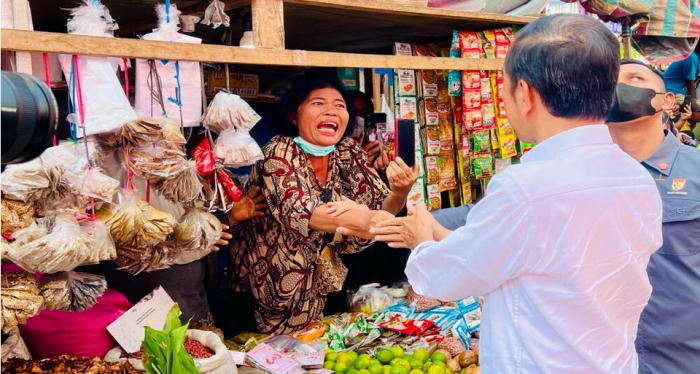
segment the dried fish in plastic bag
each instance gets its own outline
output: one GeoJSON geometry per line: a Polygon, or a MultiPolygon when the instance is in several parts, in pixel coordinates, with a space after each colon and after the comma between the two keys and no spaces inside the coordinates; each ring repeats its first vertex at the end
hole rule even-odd
{"type": "Polygon", "coordinates": [[[90,256],[85,261],[86,264],[90,263],[95,264],[101,261],[113,260],[117,256],[115,244],[110,234],[109,228],[100,220],[96,220],[93,222],[87,221],[83,226],[83,230],[88,230],[91,232],[91,236],[93,240],[90,256]]]}
{"type": "Polygon", "coordinates": [[[215,95],[201,121],[206,125],[206,127],[218,134],[227,129],[232,128],[249,131],[253,127],[262,119],[240,96],[222,91],[215,95]]]}
{"type": "Polygon", "coordinates": [[[178,249],[185,251],[205,250],[214,246],[220,237],[223,230],[221,222],[212,214],[202,210],[192,208],[183,217],[181,221],[175,229],[173,236],[173,240],[178,249]]]}
{"type": "Polygon", "coordinates": [[[93,244],[92,231],[83,230],[73,215],[61,215],[42,219],[39,225],[45,225],[48,229],[48,233],[25,243],[19,240],[11,244],[7,254],[10,260],[29,272],[54,273],[64,271],[69,271],[84,263],[90,258],[93,244]]]}
{"type": "Polygon", "coordinates": [[[100,170],[96,168],[88,168],[76,171],[70,170],[66,171],[64,176],[73,193],[86,197],[90,197],[107,202],[111,202],[114,195],[120,187],[119,181],[106,175],[100,170]]]}
{"type": "Polygon", "coordinates": [[[139,148],[125,154],[124,158],[129,169],[134,172],[137,176],[148,179],[156,177],[166,178],[181,172],[186,169],[186,154],[181,149],[169,149],[159,145],[157,146],[150,146],[139,148]]]}
{"type": "Polygon", "coordinates": [[[222,132],[215,142],[214,152],[217,158],[223,161],[224,166],[231,167],[239,167],[252,165],[264,158],[262,151],[260,147],[247,131],[243,130],[238,131],[234,129],[227,129],[222,132]]]}
{"type": "Polygon", "coordinates": [[[98,298],[102,296],[107,288],[107,282],[103,276],[71,271],[59,273],[42,277],[39,287],[41,295],[44,299],[44,308],[51,310],[58,310],[74,312],[79,312],[90,308],[96,304],[98,298]]]}
{"type": "Polygon", "coordinates": [[[136,147],[140,147],[157,142],[163,139],[163,133],[161,119],[146,117],[141,117],[137,119],[126,123],[121,127],[119,135],[120,140],[119,141],[121,145],[136,147]]]}
{"type": "Polygon", "coordinates": [[[8,332],[17,325],[25,323],[27,319],[37,314],[43,303],[43,298],[40,293],[36,283],[34,275],[26,272],[3,272],[1,276],[0,302],[2,311],[2,316],[1,323],[3,332],[8,332]]]}
{"type": "Polygon", "coordinates": [[[226,14],[225,9],[225,5],[222,1],[218,0],[212,0],[208,7],[206,9],[204,19],[200,22],[205,25],[211,25],[214,30],[223,24],[225,27],[229,27],[230,23],[230,17],[226,14]]]}
{"type": "Polygon", "coordinates": [[[186,144],[187,140],[184,136],[182,130],[182,126],[177,122],[169,118],[162,118],[161,123],[163,139],[165,142],[179,144],[186,144]]]}
{"type": "MultiPolygon", "coordinates": [[[[68,214],[72,214],[76,212],[83,212],[91,208],[91,202],[89,197],[75,194],[71,194],[59,199],[43,199],[35,203],[36,216],[41,217],[52,215],[68,214]]],[[[95,201],[96,208],[102,205],[100,201],[95,201]]]]}
{"type": "Polygon", "coordinates": [[[134,275],[144,272],[148,272],[166,269],[172,265],[175,257],[179,252],[174,246],[166,242],[162,242],[152,247],[144,248],[122,247],[117,249],[118,256],[115,262],[120,269],[127,271],[134,275]]]}
{"type": "Polygon", "coordinates": [[[30,162],[13,165],[8,165],[2,174],[0,179],[0,183],[2,194],[12,199],[27,202],[32,202],[45,197],[48,192],[51,182],[45,172],[41,158],[36,158],[30,162]]]}
{"type": "Polygon", "coordinates": [[[1,232],[3,235],[12,233],[29,226],[34,222],[34,215],[35,211],[34,207],[30,204],[19,201],[11,200],[4,197],[0,201],[1,208],[0,209],[0,214],[2,226],[1,227],[1,232]]]}
{"type": "Polygon", "coordinates": [[[149,179],[152,188],[160,193],[164,197],[176,203],[187,204],[200,200],[205,199],[203,186],[208,183],[198,174],[195,161],[190,160],[186,162],[184,170],[171,176],[165,177],[153,177],[149,179]]]}
{"type": "Polygon", "coordinates": [[[127,247],[144,248],[155,245],[165,240],[172,232],[177,223],[172,215],[155,209],[149,204],[140,200],[132,191],[126,191],[120,203],[109,208],[104,207],[98,211],[97,216],[108,227],[117,247],[127,247]]]}

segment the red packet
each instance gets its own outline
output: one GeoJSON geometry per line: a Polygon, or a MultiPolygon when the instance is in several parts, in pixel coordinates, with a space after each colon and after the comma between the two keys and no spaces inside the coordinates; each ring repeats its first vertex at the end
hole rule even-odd
{"type": "Polygon", "coordinates": [[[421,336],[425,334],[431,327],[435,325],[435,321],[429,320],[412,320],[414,319],[407,321],[407,324],[412,326],[416,329],[415,330],[411,335],[421,336]]]}
{"type": "Polygon", "coordinates": [[[197,170],[200,175],[206,178],[210,178],[213,176],[216,169],[216,158],[214,152],[213,152],[208,138],[206,138],[201,142],[192,150],[191,154],[192,158],[196,161],[197,170]]]}
{"type": "Polygon", "coordinates": [[[398,332],[402,334],[408,335],[412,335],[417,329],[417,327],[410,323],[409,324],[410,320],[406,321],[402,321],[398,315],[385,322],[378,325],[387,330],[398,332]]]}
{"type": "Polygon", "coordinates": [[[229,197],[234,203],[239,202],[241,197],[243,193],[235,184],[230,176],[222,169],[218,169],[216,172],[218,177],[223,184],[226,192],[229,197]]]}

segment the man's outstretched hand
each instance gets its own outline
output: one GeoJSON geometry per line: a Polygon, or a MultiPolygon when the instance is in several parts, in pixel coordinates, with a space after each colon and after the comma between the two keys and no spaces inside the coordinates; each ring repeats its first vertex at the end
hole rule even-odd
{"type": "Polygon", "coordinates": [[[434,240],[435,220],[422,202],[415,206],[407,204],[408,213],[408,217],[387,219],[377,223],[375,227],[371,228],[370,233],[374,235],[374,240],[386,242],[390,248],[405,248],[414,249],[421,243],[434,240]]]}

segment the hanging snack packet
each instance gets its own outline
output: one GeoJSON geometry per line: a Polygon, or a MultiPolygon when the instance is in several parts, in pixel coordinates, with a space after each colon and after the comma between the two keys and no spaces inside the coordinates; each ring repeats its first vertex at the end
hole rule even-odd
{"type": "Polygon", "coordinates": [[[186,166],[186,154],[181,150],[177,150],[166,148],[161,145],[155,145],[138,148],[132,151],[127,148],[124,154],[124,159],[128,169],[138,176],[147,179],[158,177],[161,178],[167,178],[182,172],[186,166]]]}
{"type": "Polygon", "coordinates": [[[238,131],[235,129],[228,129],[223,131],[215,141],[214,153],[218,159],[222,160],[224,166],[234,168],[252,165],[264,158],[262,151],[260,147],[247,131],[243,130],[238,131]]]}
{"type": "Polygon", "coordinates": [[[55,310],[75,312],[79,312],[89,309],[97,303],[97,299],[102,296],[107,288],[107,282],[103,276],[71,271],[45,276],[43,276],[39,286],[41,295],[44,299],[44,308],[50,310],[55,310]]]}
{"type": "Polygon", "coordinates": [[[37,286],[34,275],[26,272],[7,272],[3,271],[1,275],[0,300],[2,315],[0,326],[5,334],[18,325],[23,324],[30,318],[37,315],[44,301],[37,286]]]}
{"type": "Polygon", "coordinates": [[[216,158],[214,153],[211,148],[211,145],[209,139],[205,137],[205,139],[200,142],[198,146],[193,149],[191,153],[192,158],[196,161],[197,166],[197,170],[200,175],[208,179],[214,176],[216,168],[216,158]]]}
{"type": "Polygon", "coordinates": [[[427,187],[428,209],[431,211],[436,211],[442,208],[442,204],[440,190],[439,185],[428,185],[427,187]]]}
{"type": "Polygon", "coordinates": [[[250,131],[262,118],[250,107],[248,103],[239,96],[223,91],[219,91],[212,100],[205,114],[201,120],[208,129],[218,134],[227,129],[233,128],[239,130],[250,131]]]}
{"type": "Polygon", "coordinates": [[[169,268],[173,264],[173,260],[179,252],[175,247],[164,241],[162,241],[152,247],[138,248],[124,246],[117,249],[118,256],[115,262],[120,270],[124,270],[134,275],[138,275],[142,272],[150,272],[169,268]]]}
{"type": "Polygon", "coordinates": [[[177,223],[172,215],[158,210],[138,198],[133,191],[125,191],[118,204],[114,204],[109,208],[104,208],[98,211],[97,218],[101,220],[110,228],[110,232],[118,248],[126,246],[130,247],[143,248],[159,244],[167,238],[173,231],[177,223]]]}
{"type": "Polygon", "coordinates": [[[117,256],[115,243],[110,234],[109,228],[100,220],[95,220],[94,222],[88,221],[82,225],[83,231],[88,230],[93,239],[93,243],[90,257],[85,261],[88,263],[97,263],[102,261],[113,260],[117,256]]]}
{"type": "Polygon", "coordinates": [[[87,197],[91,197],[100,200],[111,203],[113,197],[119,188],[121,182],[106,175],[100,170],[96,168],[90,168],[76,171],[69,170],[65,172],[64,176],[73,193],[87,197]]]}
{"type": "Polygon", "coordinates": [[[87,262],[90,258],[92,253],[93,239],[91,233],[83,230],[73,215],[62,215],[54,217],[48,217],[41,220],[40,224],[47,227],[48,233],[23,244],[16,241],[10,245],[7,255],[10,260],[24,269],[30,272],[53,273],[72,270],[76,267],[87,262]]]}
{"type": "Polygon", "coordinates": [[[138,147],[145,146],[159,141],[163,139],[163,130],[161,120],[162,119],[146,117],[141,117],[137,119],[126,123],[121,128],[118,135],[120,144],[125,146],[138,147]]]}
{"type": "Polygon", "coordinates": [[[214,246],[220,237],[223,230],[221,222],[212,214],[198,209],[192,208],[185,214],[180,222],[175,229],[173,235],[173,243],[179,250],[188,251],[205,250],[214,246]]]}
{"type": "Polygon", "coordinates": [[[438,164],[440,172],[439,189],[440,192],[446,191],[453,190],[457,188],[457,183],[455,173],[455,162],[453,156],[439,156],[438,159],[438,164]]]}
{"type": "Polygon", "coordinates": [[[489,178],[493,176],[493,158],[490,154],[477,156],[473,160],[473,164],[474,174],[477,179],[489,178]]]}
{"type": "Polygon", "coordinates": [[[478,131],[474,132],[473,137],[473,151],[476,153],[491,152],[491,145],[490,134],[488,130],[484,130],[482,131],[478,131]]]}

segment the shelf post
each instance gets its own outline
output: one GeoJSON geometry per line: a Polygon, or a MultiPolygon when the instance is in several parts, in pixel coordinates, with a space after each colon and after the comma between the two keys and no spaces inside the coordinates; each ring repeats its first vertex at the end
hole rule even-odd
{"type": "MultiPolygon", "coordinates": [[[[2,0],[2,28],[22,30],[33,30],[32,20],[29,2],[28,0],[2,0]]],[[[14,59],[14,65],[17,72],[31,75],[33,73],[32,64],[32,58],[31,53],[18,51],[9,59],[14,59]]]]}
{"type": "Polygon", "coordinates": [[[252,0],[251,3],[253,34],[254,43],[256,48],[261,48],[284,49],[285,45],[284,13],[283,0],[252,0]]]}

